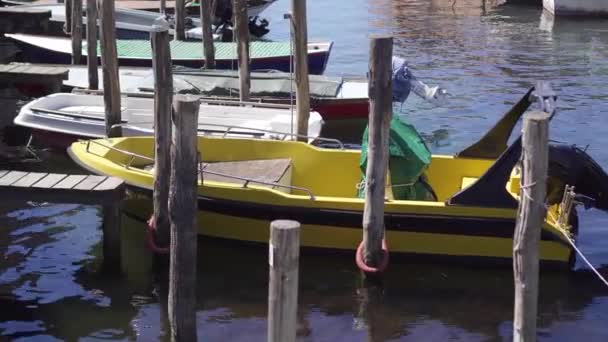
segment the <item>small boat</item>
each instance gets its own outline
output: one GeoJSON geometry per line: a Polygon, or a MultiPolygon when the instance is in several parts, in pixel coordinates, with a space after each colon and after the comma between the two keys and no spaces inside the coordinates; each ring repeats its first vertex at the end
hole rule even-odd
{"type": "MultiPolygon", "coordinates": [[[[115,5],[116,9],[138,10],[150,12],[159,12],[160,6],[160,2],[157,0],[116,0],[115,5]]],[[[254,17],[259,16],[262,12],[277,0],[247,0],[248,12],[248,17],[254,17]]],[[[55,4],[56,0],[42,0],[34,1],[12,0],[1,0],[0,3],[8,5],[44,5],[55,4]]],[[[194,15],[199,15],[199,3],[197,1],[186,4],[186,7],[189,14],[194,15]]],[[[175,1],[169,0],[166,3],[166,8],[168,12],[174,12],[175,1]]],[[[223,8],[231,6],[231,0],[224,0],[219,2],[224,6],[218,6],[218,11],[223,9],[223,8]]]]}
{"type": "MultiPolygon", "coordinates": [[[[337,251],[354,251],[361,241],[364,200],[356,193],[362,178],[360,150],[324,149],[297,142],[199,137],[198,146],[203,156],[198,187],[198,233],[214,238],[251,243],[267,244],[269,222],[276,219],[292,219],[302,223],[301,245],[306,248],[337,251]]],[[[424,261],[439,258],[468,262],[472,260],[493,263],[511,263],[513,238],[520,190],[520,175],[516,164],[521,152],[520,138],[503,152],[500,148],[503,135],[488,134],[465,152],[472,156],[433,155],[424,173],[425,181],[433,195],[429,200],[405,200],[394,197],[394,190],[406,185],[390,183],[392,176],[388,179],[385,206],[386,240],[392,256],[421,257],[424,261]],[[474,156],[479,146],[493,149],[501,155],[492,159],[474,156]]],[[[151,196],[154,174],[150,167],[153,163],[154,141],[148,137],[131,137],[76,142],[68,150],[69,155],[81,166],[97,174],[123,178],[132,189],[151,196]]],[[[564,148],[553,148],[550,154],[549,192],[563,193],[563,183],[575,185],[580,192],[594,198],[596,207],[608,210],[608,176],[583,150],[568,146],[564,148]],[[557,165],[564,167],[557,174],[550,171],[557,165]]],[[[570,237],[575,237],[578,230],[575,210],[568,212],[560,209],[561,198],[556,201],[549,199],[550,208],[542,227],[540,246],[540,263],[556,266],[572,266],[575,259],[570,237]]],[[[145,222],[150,214],[150,201],[146,199],[129,203],[124,210],[129,217],[145,222]]],[[[522,114],[510,112],[507,118],[496,126],[498,130],[512,129],[516,123],[510,120],[522,114]]]]}
{"type": "MultiPolygon", "coordinates": [[[[311,108],[319,113],[326,122],[345,119],[367,120],[369,105],[367,80],[363,77],[350,77],[315,75],[309,75],[310,101],[311,108]]],[[[237,71],[227,70],[205,70],[182,68],[174,68],[173,72],[174,92],[179,93],[189,93],[203,96],[208,99],[225,100],[233,100],[239,96],[239,76],[237,71]]],[[[272,70],[268,71],[251,72],[250,77],[251,81],[250,88],[251,101],[263,103],[272,103],[288,105],[294,103],[295,83],[294,76],[280,71],[272,70]]],[[[127,95],[139,96],[152,95],[154,87],[154,77],[152,71],[148,68],[120,67],[119,72],[121,91],[127,95]]],[[[68,79],[63,81],[63,85],[70,90],[77,89],[86,89],[88,85],[88,72],[86,66],[70,65],[68,79]]],[[[99,68],[99,80],[103,79],[99,68]]],[[[104,88],[100,81],[99,87],[104,88]]]]}
{"type": "MultiPolygon", "coordinates": [[[[14,121],[16,125],[31,128],[34,136],[54,147],[66,147],[77,139],[105,138],[104,101],[102,96],[64,93],[57,93],[33,101],[23,106],[14,121]]],[[[245,103],[235,101],[208,101],[201,103],[198,129],[201,134],[217,134],[240,137],[273,138],[286,138],[294,135],[296,123],[288,106],[245,103]]],[[[136,98],[128,97],[122,99],[121,127],[124,136],[153,135],[153,116],[154,100],[150,98],[136,98]]],[[[319,136],[323,121],[317,112],[311,112],[309,119],[309,136],[311,140],[319,136]]]]}
{"type": "MultiPolygon", "coordinates": [[[[149,39],[151,30],[155,20],[159,18],[159,14],[156,13],[138,10],[116,8],[115,13],[115,19],[116,35],[117,39],[149,39]]],[[[49,31],[51,35],[58,36],[66,36],[64,32],[65,18],[65,6],[64,3],[21,5],[21,7],[32,8],[51,11],[51,17],[49,21],[49,31]]],[[[187,39],[194,39],[201,40],[200,20],[195,18],[187,18],[185,34],[187,39]]],[[[85,12],[83,9],[83,27],[86,27],[86,21],[85,12]]],[[[169,32],[173,36],[173,22],[171,21],[171,28],[169,32]]]]}
{"type": "MultiPolygon", "coordinates": [[[[14,40],[22,51],[22,57],[23,61],[35,63],[46,63],[71,64],[72,47],[70,38],[23,34],[7,34],[6,36],[14,40]]],[[[250,64],[251,70],[268,69],[274,69],[290,72],[291,52],[291,42],[283,42],[251,41],[250,46],[250,64]]],[[[152,53],[150,40],[125,40],[117,39],[116,43],[118,59],[121,66],[152,66],[152,53]]],[[[171,40],[170,44],[173,64],[193,68],[201,68],[205,65],[203,49],[200,42],[171,40]]],[[[333,43],[329,42],[308,44],[309,74],[322,74],[326,67],[333,43]]],[[[215,49],[216,65],[217,69],[236,69],[238,62],[236,50],[236,43],[228,42],[214,42],[215,49]]],[[[83,62],[87,53],[86,42],[83,42],[83,62]]]]}

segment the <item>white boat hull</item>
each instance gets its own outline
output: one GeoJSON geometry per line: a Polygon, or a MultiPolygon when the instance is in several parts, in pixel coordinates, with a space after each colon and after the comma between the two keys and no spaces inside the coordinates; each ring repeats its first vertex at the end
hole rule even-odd
{"type": "MultiPolygon", "coordinates": [[[[65,93],[58,93],[35,100],[23,106],[14,121],[16,125],[27,127],[35,130],[75,137],[94,138],[100,138],[105,137],[104,106],[103,96],[65,93]]],[[[234,137],[257,138],[282,138],[296,131],[297,120],[291,116],[291,111],[286,109],[257,107],[234,105],[239,102],[233,102],[228,105],[201,103],[199,114],[199,134],[227,134],[234,137]]],[[[153,135],[153,99],[125,97],[122,101],[122,131],[124,136],[153,135]]],[[[319,136],[323,122],[320,115],[316,112],[311,112],[309,120],[309,135],[311,140],[319,136]]]]}
{"type": "Polygon", "coordinates": [[[543,0],[543,5],[546,10],[555,15],[608,15],[608,0],[543,0]]]}

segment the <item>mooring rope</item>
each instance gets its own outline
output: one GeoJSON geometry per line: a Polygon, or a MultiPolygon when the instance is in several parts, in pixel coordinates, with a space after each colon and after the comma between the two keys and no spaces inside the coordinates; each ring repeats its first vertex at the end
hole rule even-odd
{"type": "Polygon", "coordinates": [[[597,269],[588,259],[580,249],[576,245],[574,241],[568,234],[565,230],[561,229],[560,225],[558,224],[559,220],[552,214],[548,205],[544,204],[536,203],[532,198],[528,192],[530,188],[536,184],[536,182],[532,182],[532,183],[520,186],[520,188],[525,197],[529,199],[533,203],[543,205],[545,209],[551,220],[553,220],[552,224],[558,227],[558,231],[563,235],[567,242],[574,250],[578,254],[581,259],[592,271],[599,279],[602,282],[608,287],[608,281],[597,269]]]}

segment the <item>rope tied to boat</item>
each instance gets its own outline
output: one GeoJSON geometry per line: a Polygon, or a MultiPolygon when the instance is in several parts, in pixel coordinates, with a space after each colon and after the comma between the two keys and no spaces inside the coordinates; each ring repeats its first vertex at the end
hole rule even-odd
{"type": "Polygon", "coordinates": [[[382,249],[382,258],[379,263],[377,267],[372,267],[366,264],[364,258],[364,252],[365,246],[364,241],[361,241],[356,251],[355,258],[356,264],[359,269],[363,272],[367,274],[378,274],[384,272],[388,266],[389,260],[389,251],[387,243],[385,238],[383,237],[381,251],[382,249]]]}
{"type": "MultiPolygon", "coordinates": [[[[575,242],[572,238],[567,230],[563,228],[562,220],[554,216],[548,205],[543,203],[544,208],[547,214],[552,221],[550,223],[557,227],[559,232],[563,235],[566,241],[578,255],[587,266],[598,278],[602,283],[608,287],[608,281],[587,258],[581,250],[577,247],[575,242]]],[[[536,185],[535,181],[530,184],[519,186],[524,196],[534,203],[535,203],[528,192],[531,186],[536,185]]],[[[564,195],[560,209],[570,192],[574,196],[574,187],[570,187],[566,184],[564,195]]],[[[568,209],[569,210],[573,209],[577,202],[571,202],[571,204],[568,209]]],[[[569,212],[563,215],[569,216],[569,212]]]]}
{"type": "Polygon", "coordinates": [[[155,237],[156,229],[156,223],[154,219],[154,215],[153,214],[147,222],[146,237],[146,244],[149,249],[153,252],[157,254],[167,254],[171,251],[169,246],[163,247],[159,247],[156,243],[155,237]]]}

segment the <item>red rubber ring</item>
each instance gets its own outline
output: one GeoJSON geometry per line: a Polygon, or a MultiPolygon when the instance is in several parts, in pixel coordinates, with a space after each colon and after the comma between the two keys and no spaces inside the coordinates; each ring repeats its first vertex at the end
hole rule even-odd
{"type": "Polygon", "coordinates": [[[376,267],[371,267],[365,264],[364,259],[363,250],[364,252],[364,243],[362,240],[357,249],[355,258],[356,264],[361,271],[372,274],[381,273],[385,271],[388,266],[389,260],[389,252],[387,244],[385,239],[382,239],[382,249],[383,255],[378,266],[376,267]]]}
{"type": "Polygon", "coordinates": [[[156,226],[153,214],[147,222],[146,242],[149,249],[155,253],[160,254],[168,254],[170,251],[169,247],[159,247],[156,245],[155,236],[156,226]]]}

